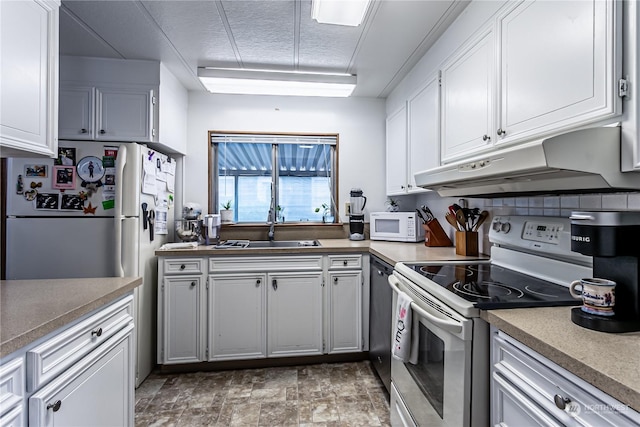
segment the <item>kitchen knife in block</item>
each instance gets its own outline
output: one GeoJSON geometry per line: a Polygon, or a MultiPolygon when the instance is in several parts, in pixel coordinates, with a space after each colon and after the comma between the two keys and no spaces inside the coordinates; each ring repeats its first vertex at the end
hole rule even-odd
{"type": "Polygon", "coordinates": [[[478,256],[478,232],[462,231],[455,231],[456,249],[456,255],[473,256],[478,256]]]}
{"type": "Polygon", "coordinates": [[[433,219],[433,220],[426,222],[423,226],[425,230],[425,246],[434,247],[446,247],[453,246],[453,244],[441,226],[437,219],[433,219]]]}

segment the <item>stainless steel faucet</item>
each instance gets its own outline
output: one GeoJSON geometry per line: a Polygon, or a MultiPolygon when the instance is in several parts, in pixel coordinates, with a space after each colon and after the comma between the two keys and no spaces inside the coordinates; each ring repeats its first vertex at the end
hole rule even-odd
{"type": "Polygon", "coordinates": [[[268,226],[269,224],[268,238],[269,242],[274,240],[275,228],[275,209],[270,208],[269,211],[267,221],[268,226]]]}
{"type": "Polygon", "coordinates": [[[273,193],[273,182],[271,185],[271,197],[270,206],[268,214],[267,223],[269,225],[268,238],[269,242],[274,240],[275,230],[276,215],[275,202],[275,197],[273,193]]]}

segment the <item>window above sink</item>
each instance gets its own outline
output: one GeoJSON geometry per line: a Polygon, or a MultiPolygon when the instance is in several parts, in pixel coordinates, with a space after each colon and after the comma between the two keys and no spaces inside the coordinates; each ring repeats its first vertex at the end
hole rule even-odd
{"type": "Polygon", "coordinates": [[[235,133],[220,133],[210,130],[209,137],[211,146],[209,212],[217,212],[228,200],[233,208],[234,223],[244,224],[267,223],[271,208],[277,223],[297,224],[308,223],[338,222],[339,217],[336,204],[338,187],[336,174],[338,135],[311,135],[235,133]]]}

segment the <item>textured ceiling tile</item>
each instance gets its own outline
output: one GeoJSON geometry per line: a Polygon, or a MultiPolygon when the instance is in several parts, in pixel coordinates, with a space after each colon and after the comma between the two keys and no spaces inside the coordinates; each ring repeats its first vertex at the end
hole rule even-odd
{"type": "Polygon", "coordinates": [[[224,64],[238,66],[235,54],[230,42],[214,1],[209,0],[203,1],[186,0],[182,1],[151,1],[142,1],[144,6],[166,35],[188,63],[198,66],[206,65],[213,66],[224,64]]]}
{"type": "Polygon", "coordinates": [[[299,61],[301,70],[310,70],[340,72],[344,73],[348,71],[350,61],[355,51],[365,26],[362,24],[356,27],[352,27],[326,24],[320,24],[311,18],[311,1],[303,1],[301,9],[300,38],[300,46],[299,61]]]}
{"type": "Polygon", "coordinates": [[[230,27],[233,36],[243,63],[247,67],[254,67],[259,64],[286,69],[294,69],[294,13],[295,9],[293,1],[252,1],[234,0],[222,2],[230,27]]]}

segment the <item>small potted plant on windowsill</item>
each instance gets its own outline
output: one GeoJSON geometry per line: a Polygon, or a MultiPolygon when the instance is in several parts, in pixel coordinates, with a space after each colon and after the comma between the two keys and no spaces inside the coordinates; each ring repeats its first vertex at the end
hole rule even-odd
{"type": "Polygon", "coordinates": [[[279,205],[276,206],[277,221],[280,222],[285,222],[284,211],[285,209],[286,208],[279,205]]]}
{"type": "Polygon", "coordinates": [[[232,209],[231,208],[231,200],[228,200],[227,202],[221,205],[222,209],[220,211],[220,217],[221,223],[233,223],[234,214],[232,209]]]}
{"type": "Polygon", "coordinates": [[[315,212],[317,213],[321,211],[322,208],[322,222],[325,223],[332,223],[334,222],[334,218],[332,214],[331,209],[329,205],[325,203],[323,203],[321,207],[315,208],[315,212]]]}

